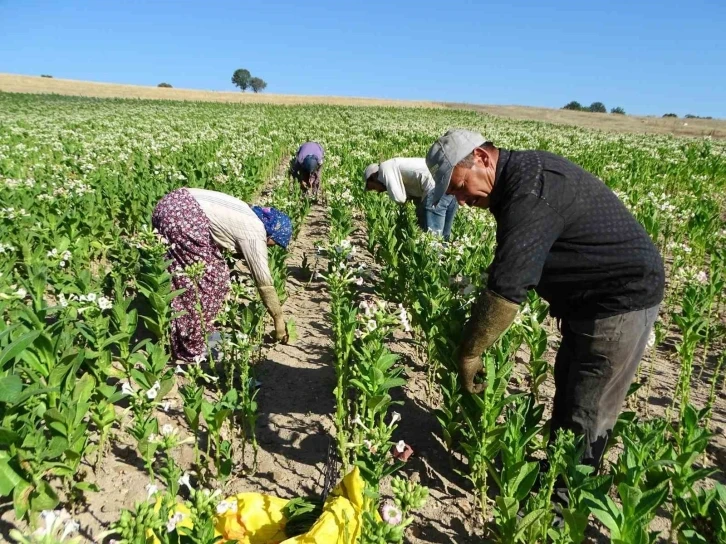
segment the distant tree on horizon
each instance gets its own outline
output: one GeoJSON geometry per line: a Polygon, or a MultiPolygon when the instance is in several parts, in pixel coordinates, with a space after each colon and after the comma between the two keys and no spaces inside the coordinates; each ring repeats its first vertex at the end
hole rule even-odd
{"type": "Polygon", "coordinates": [[[613,108],[612,108],[610,113],[613,114],[617,114],[624,115],[626,114],[625,110],[621,107],[615,107],[613,108]]]}
{"type": "Polygon", "coordinates": [[[251,86],[251,82],[252,78],[251,73],[246,69],[237,69],[233,74],[232,79],[232,83],[239,88],[243,92],[251,86]]]}
{"type": "Polygon", "coordinates": [[[662,116],[664,118],[677,118],[678,116],[677,114],[673,113],[667,113],[662,116]]]}
{"type": "Polygon", "coordinates": [[[172,88],[172,85],[168,83],[164,82],[163,82],[159,84],[158,83],[158,87],[165,88],[172,88]]]}
{"type": "Polygon", "coordinates": [[[582,105],[577,101],[571,101],[561,109],[577,111],[582,111],[583,109],[582,105]]]}
{"type": "Polygon", "coordinates": [[[601,102],[594,102],[589,106],[588,111],[598,113],[607,113],[607,109],[603,103],[601,102]]]}
{"type": "Polygon", "coordinates": [[[53,76],[51,75],[45,74],[41,74],[40,78],[53,78],[53,76]]]}
{"type": "Polygon", "coordinates": [[[258,77],[252,77],[250,80],[249,85],[252,89],[254,93],[258,93],[266,88],[267,84],[265,81],[258,77]]]}

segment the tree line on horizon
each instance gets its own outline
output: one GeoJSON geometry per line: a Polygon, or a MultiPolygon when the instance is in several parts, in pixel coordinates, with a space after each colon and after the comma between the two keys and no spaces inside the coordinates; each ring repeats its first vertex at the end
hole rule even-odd
{"type": "MultiPolygon", "coordinates": [[[[571,101],[561,108],[565,110],[600,113],[607,113],[607,109],[602,102],[594,102],[589,106],[584,106],[577,101],[571,101]]],[[[704,117],[687,113],[683,118],[690,119],[713,119],[712,115],[704,117]]],[[[609,112],[613,114],[620,114],[625,115],[626,113],[622,107],[614,107],[609,112]]],[[[674,113],[667,113],[662,116],[664,118],[678,118],[678,115],[674,113]]]]}

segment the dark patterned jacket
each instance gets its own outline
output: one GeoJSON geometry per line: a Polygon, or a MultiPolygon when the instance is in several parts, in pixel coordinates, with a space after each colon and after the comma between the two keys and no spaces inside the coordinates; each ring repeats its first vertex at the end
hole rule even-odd
{"type": "Polygon", "coordinates": [[[600,180],[565,158],[543,151],[512,151],[501,149],[489,206],[497,222],[497,249],[489,273],[488,289],[516,303],[524,302],[528,289],[533,289],[550,304],[550,314],[558,318],[600,318],[652,307],[661,302],[664,290],[664,268],[659,252],[646,232],[616,195],[600,180]]]}

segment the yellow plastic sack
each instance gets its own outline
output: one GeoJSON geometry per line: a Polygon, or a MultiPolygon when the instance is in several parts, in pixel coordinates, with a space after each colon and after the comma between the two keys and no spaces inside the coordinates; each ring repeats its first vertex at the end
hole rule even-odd
{"type": "Polygon", "coordinates": [[[286,522],[283,512],[288,500],[257,493],[242,493],[225,500],[229,502],[237,501],[237,511],[230,510],[216,517],[215,522],[216,533],[226,539],[236,540],[241,544],[355,544],[361,534],[364,483],[356,466],[331,493],[324,505],[322,515],[307,533],[286,540],[284,531],[286,522]]]}

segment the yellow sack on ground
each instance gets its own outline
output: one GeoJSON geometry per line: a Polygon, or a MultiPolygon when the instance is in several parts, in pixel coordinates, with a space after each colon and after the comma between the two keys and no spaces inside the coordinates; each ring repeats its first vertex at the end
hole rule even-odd
{"type": "Polygon", "coordinates": [[[241,544],[355,544],[361,534],[364,483],[356,466],[332,492],[324,504],[323,513],[307,533],[286,539],[284,530],[287,521],[282,511],[289,500],[256,493],[242,493],[225,500],[229,503],[236,501],[237,508],[228,510],[216,517],[215,524],[216,533],[224,538],[237,540],[241,544]]]}

